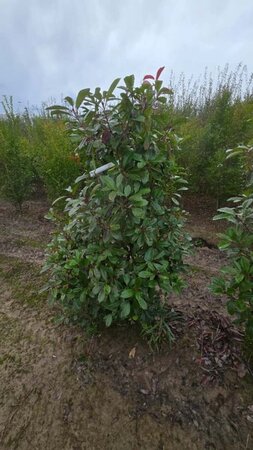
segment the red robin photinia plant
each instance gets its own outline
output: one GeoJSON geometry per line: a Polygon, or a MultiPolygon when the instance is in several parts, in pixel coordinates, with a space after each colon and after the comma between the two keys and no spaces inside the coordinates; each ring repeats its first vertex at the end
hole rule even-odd
{"type": "Polygon", "coordinates": [[[116,78],[106,92],[97,87],[93,93],[89,88],[79,91],[76,100],[66,96],[66,106],[57,105],[49,108],[52,114],[65,116],[73,138],[78,142],[77,152],[85,152],[84,173],[70,190],[65,202],[64,218],[60,218],[51,210],[51,217],[58,223],[59,229],[49,246],[45,269],[49,271],[48,291],[52,300],[61,304],[64,318],[71,319],[86,326],[103,322],[108,326],[123,321],[139,323],[143,332],[154,343],[165,337],[171,340],[173,336],[169,323],[175,314],[170,304],[170,294],[181,289],[183,285],[180,274],[184,268],[183,256],[188,250],[188,238],[183,228],[184,214],[180,206],[180,191],[185,189],[186,181],[182,178],[180,169],[176,164],[174,155],[177,150],[178,140],[168,126],[170,118],[166,102],[171,92],[159,78],[164,68],[157,70],[156,78],[146,74],[140,86],[135,86],[135,79],[133,75],[124,78],[124,83],[119,86],[120,79],[116,78]]]}

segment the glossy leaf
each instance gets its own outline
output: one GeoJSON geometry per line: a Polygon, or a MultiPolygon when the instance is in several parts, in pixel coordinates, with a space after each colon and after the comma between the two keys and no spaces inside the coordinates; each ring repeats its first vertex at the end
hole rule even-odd
{"type": "Polygon", "coordinates": [[[104,319],[105,321],[106,326],[109,327],[110,327],[111,323],[112,325],[113,318],[112,314],[107,314],[109,315],[106,315],[104,319]]]}
{"type": "Polygon", "coordinates": [[[112,83],[109,88],[107,92],[107,95],[106,93],[108,100],[111,97],[118,84],[120,80],[120,78],[116,78],[112,83]]]}
{"type": "Polygon", "coordinates": [[[135,292],[131,289],[126,289],[121,293],[121,297],[124,298],[128,298],[133,297],[134,293],[135,292]]]}
{"type": "Polygon", "coordinates": [[[164,66],[160,68],[159,68],[156,74],[156,80],[158,80],[159,79],[161,74],[165,68],[165,66],[164,66]]]}
{"type": "Polygon", "coordinates": [[[69,103],[73,108],[74,104],[74,100],[70,97],[68,96],[64,98],[65,101],[69,103]]]}
{"type": "Polygon", "coordinates": [[[143,79],[143,80],[147,80],[152,79],[150,80],[155,80],[155,77],[152,75],[145,75],[143,79]]]}
{"type": "Polygon", "coordinates": [[[134,75],[129,75],[131,76],[126,76],[124,79],[125,84],[128,90],[131,91],[133,90],[135,78],[134,75]]]}
{"type": "Polygon", "coordinates": [[[87,89],[83,89],[80,91],[79,92],[76,99],[75,104],[76,108],[78,109],[81,105],[87,96],[89,96],[90,90],[89,88],[85,88],[87,89]]]}
{"type": "Polygon", "coordinates": [[[131,309],[130,303],[126,301],[122,304],[121,313],[121,317],[124,318],[128,317],[130,313],[131,309]]]}

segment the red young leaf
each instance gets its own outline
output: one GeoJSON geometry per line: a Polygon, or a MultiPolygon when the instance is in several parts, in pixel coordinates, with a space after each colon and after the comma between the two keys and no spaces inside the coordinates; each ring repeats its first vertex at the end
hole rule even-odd
{"type": "Polygon", "coordinates": [[[161,74],[165,67],[164,65],[163,67],[159,68],[156,75],[156,80],[158,80],[161,74]]]}
{"type": "Polygon", "coordinates": [[[105,129],[102,134],[102,141],[104,145],[105,143],[105,145],[110,141],[111,135],[110,131],[107,129],[105,129]]]}
{"type": "Polygon", "coordinates": [[[145,75],[143,79],[143,80],[150,79],[154,80],[155,79],[154,76],[150,75],[145,75]]]}

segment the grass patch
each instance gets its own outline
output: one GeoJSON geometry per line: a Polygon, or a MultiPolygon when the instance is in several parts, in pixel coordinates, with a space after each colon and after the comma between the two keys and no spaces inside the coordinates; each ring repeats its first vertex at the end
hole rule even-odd
{"type": "Polygon", "coordinates": [[[12,337],[12,341],[14,342],[18,342],[22,333],[22,328],[18,320],[17,319],[8,317],[7,315],[1,312],[0,315],[0,344],[6,343],[6,342],[11,335],[12,337]]]}
{"type": "Polygon", "coordinates": [[[8,257],[0,254],[0,279],[6,283],[11,291],[14,298],[24,304],[37,307],[45,303],[46,298],[46,294],[38,294],[45,282],[45,277],[40,272],[40,265],[38,267],[34,264],[23,261],[14,257],[8,257]]]}
{"type": "Polygon", "coordinates": [[[24,247],[28,247],[38,249],[45,249],[46,245],[45,243],[38,240],[26,238],[19,238],[14,241],[14,245],[21,248],[24,247]]]}

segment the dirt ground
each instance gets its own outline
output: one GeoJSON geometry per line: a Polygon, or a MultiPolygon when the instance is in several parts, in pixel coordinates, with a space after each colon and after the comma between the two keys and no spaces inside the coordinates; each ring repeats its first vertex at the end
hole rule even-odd
{"type": "Polygon", "coordinates": [[[44,250],[53,228],[44,218],[47,208],[45,203],[38,201],[26,203],[23,215],[19,217],[8,203],[0,202],[0,275],[1,279],[0,300],[0,449],[41,450],[122,450],[228,450],[253,449],[253,383],[252,370],[242,353],[242,335],[232,324],[226,313],[225,299],[213,297],[208,288],[211,278],[225,262],[225,256],[216,249],[218,225],[210,220],[215,207],[200,199],[187,198],[185,208],[192,210],[187,225],[196,245],[194,254],[188,258],[189,269],[186,275],[188,286],[181,295],[168,298],[168,302],[176,309],[182,312],[183,320],[177,324],[177,338],[171,348],[164,345],[160,352],[152,352],[134,327],[126,326],[109,329],[94,337],[87,336],[81,329],[56,324],[54,310],[50,309],[45,296],[37,294],[44,281],[40,272],[44,257],[44,250]]]}

